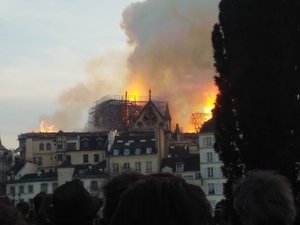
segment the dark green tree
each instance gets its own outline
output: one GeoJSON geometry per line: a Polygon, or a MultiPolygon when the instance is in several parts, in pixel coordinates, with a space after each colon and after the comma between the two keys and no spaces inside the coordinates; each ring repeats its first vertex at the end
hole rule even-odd
{"type": "Polygon", "coordinates": [[[215,65],[217,72],[215,79],[219,92],[213,113],[216,124],[216,140],[215,149],[219,154],[224,163],[223,171],[228,180],[225,190],[226,198],[231,199],[231,187],[233,182],[249,170],[258,169],[274,170],[287,177],[292,184],[297,195],[297,185],[298,163],[300,159],[300,100],[300,21],[299,17],[300,5],[297,0],[221,0],[219,7],[219,23],[214,26],[212,37],[214,51],[215,65]]]}

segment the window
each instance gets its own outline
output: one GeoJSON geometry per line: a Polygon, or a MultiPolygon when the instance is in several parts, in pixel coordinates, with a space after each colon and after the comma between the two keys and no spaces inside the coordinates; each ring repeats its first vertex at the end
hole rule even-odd
{"type": "Polygon", "coordinates": [[[12,186],[10,188],[10,194],[15,194],[15,188],[16,187],[12,186]]]}
{"type": "Polygon", "coordinates": [[[48,191],[48,184],[46,183],[42,183],[40,187],[40,191],[43,192],[47,193],[48,191]]]}
{"type": "Polygon", "coordinates": [[[83,154],[83,163],[88,163],[88,154],[83,154]]]}
{"type": "Polygon", "coordinates": [[[46,150],[51,150],[51,143],[47,143],[46,146],[46,150]]]}
{"type": "Polygon", "coordinates": [[[141,172],[141,162],[135,162],[135,170],[139,172],[141,172]]]}
{"type": "Polygon", "coordinates": [[[146,150],[146,154],[151,154],[152,152],[152,147],[147,147],[146,150]]]}
{"type": "Polygon", "coordinates": [[[71,164],[71,155],[66,155],[66,161],[70,162],[71,164]]]}
{"type": "Polygon", "coordinates": [[[215,185],[212,183],[208,183],[208,194],[215,194],[215,185]]]}
{"type": "Polygon", "coordinates": [[[212,162],[213,161],[212,158],[213,154],[212,156],[212,152],[207,152],[207,162],[212,162]]]}
{"type": "Polygon", "coordinates": [[[76,150],[76,143],[74,142],[70,142],[72,143],[68,143],[67,142],[66,147],[68,151],[76,150]]]}
{"type": "Polygon", "coordinates": [[[112,164],[113,168],[113,172],[115,173],[118,173],[119,171],[119,164],[118,163],[114,163],[112,164]]]}
{"type": "Polygon", "coordinates": [[[184,164],[181,162],[177,162],[175,165],[176,169],[175,167],[176,171],[176,172],[180,172],[184,171],[184,164]]]}
{"type": "Polygon", "coordinates": [[[44,145],[45,144],[41,143],[39,145],[39,150],[44,150],[44,145]]]}
{"type": "Polygon", "coordinates": [[[58,183],[52,183],[52,187],[53,193],[55,191],[58,186],[58,183]]]}
{"type": "Polygon", "coordinates": [[[146,172],[152,172],[152,162],[151,161],[147,161],[146,164],[146,172]]]}
{"type": "Polygon", "coordinates": [[[210,178],[214,177],[213,170],[213,169],[214,168],[211,167],[207,168],[207,176],[210,178]]]}
{"type": "Polygon", "coordinates": [[[199,180],[200,178],[201,180],[201,173],[195,173],[195,179],[199,180]]]}
{"type": "Polygon", "coordinates": [[[97,147],[98,149],[104,147],[104,144],[102,139],[100,137],[97,141],[97,147]]]}
{"type": "Polygon", "coordinates": [[[43,158],[42,157],[38,157],[38,162],[37,163],[38,165],[42,165],[43,163],[43,158]]]}
{"type": "Polygon", "coordinates": [[[119,155],[119,150],[118,149],[114,149],[113,154],[115,156],[119,155]]]}
{"type": "Polygon", "coordinates": [[[95,163],[99,162],[99,154],[94,154],[94,161],[95,163]]]}
{"type": "Polygon", "coordinates": [[[125,163],[123,164],[123,168],[126,172],[127,171],[130,169],[130,163],[125,163]]]}
{"type": "Polygon", "coordinates": [[[207,137],[203,139],[204,144],[203,142],[204,146],[205,147],[211,147],[213,145],[212,141],[212,137],[207,137]]]}
{"type": "Polygon", "coordinates": [[[129,155],[130,153],[130,149],[124,149],[124,155],[129,155]]]}
{"type": "Polygon", "coordinates": [[[141,151],[141,148],[136,148],[135,150],[135,154],[138,155],[140,155],[141,151]]]}
{"type": "Polygon", "coordinates": [[[84,141],[82,144],[83,151],[84,150],[88,150],[89,148],[89,142],[88,141],[84,141]]]}
{"type": "Polygon", "coordinates": [[[33,185],[29,185],[28,188],[28,193],[33,193],[34,192],[33,189],[33,185]]]}

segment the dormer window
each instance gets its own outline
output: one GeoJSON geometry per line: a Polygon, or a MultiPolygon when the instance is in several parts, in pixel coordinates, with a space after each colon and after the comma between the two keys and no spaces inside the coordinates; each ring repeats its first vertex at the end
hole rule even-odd
{"type": "Polygon", "coordinates": [[[102,138],[98,138],[96,143],[98,148],[100,148],[104,146],[102,138]]]}
{"type": "Polygon", "coordinates": [[[141,148],[136,148],[135,150],[135,154],[138,155],[142,154],[141,153],[141,148]]]}
{"type": "Polygon", "coordinates": [[[124,149],[124,155],[129,155],[130,153],[130,149],[124,149]]]}
{"type": "Polygon", "coordinates": [[[147,147],[146,150],[146,154],[151,154],[152,152],[152,147],[147,147]]]}
{"type": "Polygon", "coordinates": [[[119,155],[119,150],[118,149],[114,149],[113,152],[114,157],[115,156],[119,155]]]}
{"type": "Polygon", "coordinates": [[[180,162],[177,162],[175,166],[176,166],[176,172],[183,172],[184,170],[184,163],[180,162]]]}

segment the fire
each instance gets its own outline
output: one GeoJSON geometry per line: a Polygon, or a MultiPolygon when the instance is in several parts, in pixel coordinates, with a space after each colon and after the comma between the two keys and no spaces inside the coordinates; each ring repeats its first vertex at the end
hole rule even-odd
{"type": "Polygon", "coordinates": [[[56,126],[52,125],[48,124],[48,123],[43,120],[43,121],[40,122],[40,128],[39,132],[46,133],[46,132],[49,133],[53,133],[58,131],[54,128],[56,126]]]}
{"type": "Polygon", "coordinates": [[[144,100],[140,98],[143,96],[146,96],[143,94],[145,91],[145,89],[143,85],[137,81],[136,81],[132,83],[130,83],[132,84],[128,86],[128,92],[127,99],[130,101],[137,101],[144,100]]]}
{"type": "MultiPolygon", "coordinates": [[[[203,124],[204,123],[210,119],[212,118],[212,110],[214,107],[216,99],[216,97],[218,93],[217,89],[214,85],[209,91],[205,91],[203,94],[202,101],[201,100],[202,106],[200,109],[200,113],[193,113],[191,119],[191,125],[193,125],[193,133],[194,132],[199,132],[203,124]]],[[[190,126],[189,131],[191,131],[192,129],[190,126]]]]}

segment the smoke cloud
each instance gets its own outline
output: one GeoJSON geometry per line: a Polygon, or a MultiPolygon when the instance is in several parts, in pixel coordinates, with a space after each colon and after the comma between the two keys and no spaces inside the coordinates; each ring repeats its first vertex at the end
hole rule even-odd
{"type": "Polygon", "coordinates": [[[90,60],[85,67],[87,76],[86,81],[75,85],[71,88],[63,92],[58,98],[59,108],[53,115],[42,115],[39,121],[46,121],[46,126],[54,125],[56,130],[60,129],[66,131],[75,131],[82,130],[88,120],[88,110],[94,103],[98,99],[105,95],[111,95],[118,93],[122,90],[124,77],[127,73],[126,60],[128,56],[126,52],[117,50],[106,53],[103,57],[90,60]]]}
{"type": "Polygon", "coordinates": [[[60,109],[51,116],[43,115],[40,120],[45,120],[50,124],[54,124],[57,129],[70,130],[82,129],[82,120],[87,123],[88,109],[95,101],[105,95],[121,94],[128,90],[129,96],[131,91],[139,90],[140,94],[147,95],[148,89],[152,89],[152,94],[169,102],[173,125],[178,122],[186,132],[191,128],[190,118],[192,113],[204,111],[203,99],[212,92],[216,91],[213,80],[214,74],[211,41],[211,33],[213,25],[217,20],[218,0],[146,0],[146,1],[133,3],[124,10],[121,26],[128,38],[129,49],[127,53],[115,51],[111,52],[100,58],[91,60],[86,66],[87,78],[85,82],[77,84],[72,88],[63,92],[59,99],[60,109]]]}
{"type": "Polygon", "coordinates": [[[218,1],[214,0],[148,0],[144,2],[134,3],[127,7],[123,14],[123,20],[121,25],[128,37],[128,43],[134,48],[127,61],[130,72],[127,76],[127,87],[138,81],[143,85],[145,90],[152,89],[153,95],[164,96],[169,102],[173,117],[173,121],[180,124],[186,131],[190,126],[190,118],[192,113],[204,111],[203,101],[208,92],[216,91],[213,80],[214,71],[213,66],[211,39],[211,33],[213,25],[217,19],[218,1]]]}

